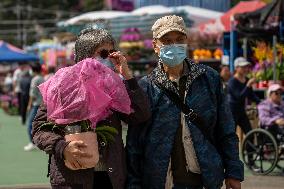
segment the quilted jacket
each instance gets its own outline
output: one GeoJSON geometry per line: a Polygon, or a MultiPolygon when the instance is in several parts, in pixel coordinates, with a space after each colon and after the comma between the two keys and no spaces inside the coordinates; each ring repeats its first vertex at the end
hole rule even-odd
{"type": "MultiPolygon", "coordinates": [[[[212,141],[205,137],[196,125],[195,125],[187,119],[186,124],[190,131],[194,147],[200,168],[204,187],[208,189],[214,189],[221,188],[224,178],[228,177],[243,180],[243,163],[239,160],[238,141],[232,116],[222,88],[221,80],[217,72],[209,67],[193,63],[190,60],[186,59],[189,71],[186,84],[186,94],[185,103],[194,110],[202,118],[205,123],[206,130],[212,141]]],[[[160,61],[157,67],[149,75],[142,78],[139,82],[140,85],[148,95],[152,114],[152,118],[138,127],[129,127],[127,142],[128,179],[127,186],[128,189],[144,188],[151,189],[160,189],[165,188],[167,173],[175,136],[181,121],[181,111],[156,84],[157,83],[178,94],[178,91],[173,84],[168,78],[162,67],[162,62],[160,61]]]]}

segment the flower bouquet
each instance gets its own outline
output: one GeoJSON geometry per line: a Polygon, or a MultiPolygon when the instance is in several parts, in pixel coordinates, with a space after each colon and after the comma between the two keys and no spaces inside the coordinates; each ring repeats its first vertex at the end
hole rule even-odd
{"type": "MultiPolygon", "coordinates": [[[[131,113],[130,100],[123,82],[119,76],[109,68],[99,62],[96,59],[88,58],[78,63],[73,66],[60,69],[48,80],[39,86],[40,91],[43,97],[43,101],[47,108],[47,114],[48,122],[42,125],[40,129],[46,129],[65,135],[65,140],[68,141],[80,140],[87,144],[86,152],[91,154],[93,158],[84,158],[80,159],[85,168],[90,168],[95,166],[99,159],[97,136],[103,142],[107,144],[114,141],[115,139],[114,135],[118,134],[117,130],[111,126],[103,125],[98,125],[99,122],[105,119],[115,111],[121,112],[127,114],[131,113]]],[[[70,168],[72,168],[66,160],[65,165],[70,168]]]]}

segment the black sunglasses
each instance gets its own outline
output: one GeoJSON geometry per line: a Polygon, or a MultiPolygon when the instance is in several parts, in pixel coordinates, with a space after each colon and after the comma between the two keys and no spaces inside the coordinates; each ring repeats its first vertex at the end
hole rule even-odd
{"type": "Polygon", "coordinates": [[[115,49],[109,50],[104,49],[99,52],[101,53],[99,53],[101,58],[106,59],[109,55],[110,54],[116,51],[115,49]]]}

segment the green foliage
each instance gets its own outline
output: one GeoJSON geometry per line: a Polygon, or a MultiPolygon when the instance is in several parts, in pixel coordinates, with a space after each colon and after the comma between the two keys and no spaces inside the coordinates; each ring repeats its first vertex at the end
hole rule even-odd
{"type": "MultiPolygon", "coordinates": [[[[256,72],[255,76],[258,82],[259,81],[266,81],[275,79],[273,77],[273,66],[271,66],[267,68],[256,72]]],[[[280,63],[276,64],[276,80],[284,80],[284,62],[282,63],[280,63]]],[[[253,75],[252,73],[251,77],[253,75]]]]}
{"type": "Polygon", "coordinates": [[[117,129],[113,127],[102,125],[98,125],[100,126],[97,126],[95,131],[97,134],[99,140],[103,142],[107,145],[111,143],[115,142],[114,134],[115,135],[119,134],[118,133],[117,129]]]}
{"type": "Polygon", "coordinates": [[[281,63],[276,65],[276,76],[277,80],[284,80],[284,62],[281,63]]]}
{"type": "Polygon", "coordinates": [[[84,0],[82,5],[84,12],[94,11],[97,10],[102,10],[104,7],[104,1],[102,0],[84,0]]]}

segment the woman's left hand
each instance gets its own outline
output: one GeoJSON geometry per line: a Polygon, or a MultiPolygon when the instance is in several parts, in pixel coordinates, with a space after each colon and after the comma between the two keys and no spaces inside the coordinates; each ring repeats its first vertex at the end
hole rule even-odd
{"type": "Polygon", "coordinates": [[[127,80],[131,79],[132,77],[133,79],[133,76],[129,69],[128,64],[127,66],[127,61],[126,59],[120,51],[118,51],[111,53],[109,56],[109,57],[111,61],[115,66],[116,70],[127,80]]]}

